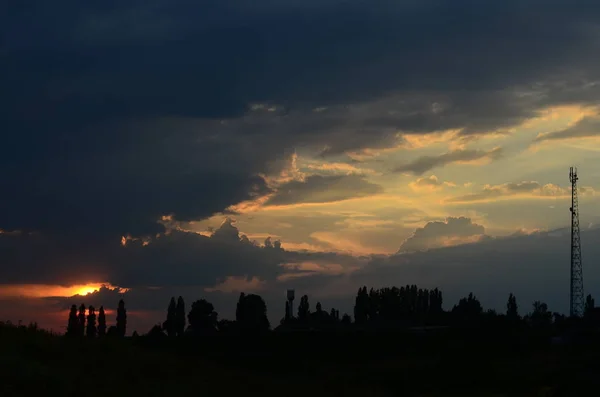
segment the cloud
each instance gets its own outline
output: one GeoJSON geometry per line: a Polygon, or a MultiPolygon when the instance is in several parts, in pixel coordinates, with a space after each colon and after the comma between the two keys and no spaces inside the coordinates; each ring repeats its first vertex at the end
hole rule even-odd
{"type": "Polygon", "coordinates": [[[503,152],[501,148],[496,148],[488,151],[464,149],[451,151],[437,156],[422,156],[412,162],[396,167],[394,171],[397,172],[410,172],[417,175],[420,175],[434,168],[442,167],[449,164],[456,163],[467,163],[482,160],[495,160],[501,158],[503,152]]]}
{"type": "MultiPolygon", "coordinates": [[[[267,180],[282,171],[297,149],[338,162],[344,153],[398,148],[407,135],[439,134],[450,130],[458,137],[475,137],[506,132],[549,107],[564,104],[597,105],[600,94],[597,45],[599,5],[581,0],[552,2],[544,7],[513,0],[490,2],[384,1],[375,9],[365,1],[255,1],[250,4],[237,0],[195,2],[172,0],[117,2],[93,0],[83,3],[34,0],[24,5],[14,2],[0,14],[4,35],[0,78],[4,144],[0,148],[0,178],[4,184],[0,202],[0,228],[7,231],[24,230],[21,234],[0,233],[2,260],[1,279],[7,282],[48,282],[74,285],[90,280],[137,285],[145,283],[175,285],[198,283],[197,289],[213,286],[229,277],[254,277],[268,281],[281,275],[278,263],[288,263],[290,252],[269,251],[235,238],[233,231],[225,229],[215,238],[178,230],[166,235],[161,217],[169,214],[176,223],[200,220],[241,203],[251,203],[275,193],[267,180]],[[120,245],[121,235],[146,240],[129,240],[125,248],[120,245]]],[[[487,160],[486,151],[465,150],[420,159],[403,167],[417,175],[456,161],[487,160]]],[[[374,188],[356,180],[345,181],[362,193],[374,188]]],[[[303,200],[314,197],[315,191],[298,189],[303,200]]]]}
{"type": "Polygon", "coordinates": [[[307,164],[307,168],[311,170],[328,173],[338,174],[353,175],[353,174],[358,175],[372,174],[376,173],[371,169],[361,168],[354,166],[348,163],[328,162],[316,164],[307,164]]]}
{"type": "Polygon", "coordinates": [[[323,252],[315,253],[293,252],[284,250],[277,244],[262,246],[253,243],[228,220],[209,237],[197,233],[174,230],[149,241],[127,240],[124,247],[119,240],[109,241],[91,241],[85,246],[72,245],[69,240],[54,236],[32,235],[0,235],[1,260],[5,265],[0,270],[0,277],[4,283],[15,284],[78,285],[89,283],[109,282],[124,288],[136,288],[148,286],[186,286],[213,287],[226,281],[228,277],[258,278],[263,281],[274,281],[280,275],[291,270],[280,267],[282,263],[300,262],[309,260],[352,264],[359,260],[347,255],[323,252]]]}
{"type": "MultiPolygon", "coordinates": [[[[473,291],[481,300],[484,307],[504,311],[508,293],[513,293],[517,296],[521,314],[531,312],[531,303],[535,300],[545,301],[552,311],[568,313],[569,303],[569,279],[570,233],[568,228],[554,230],[500,238],[488,239],[472,244],[440,248],[418,253],[404,253],[383,258],[374,259],[370,264],[351,274],[352,287],[359,285],[380,286],[402,285],[415,283],[426,288],[440,287],[444,293],[444,308],[449,309],[462,297],[473,291]]],[[[600,229],[596,228],[582,231],[581,236],[585,256],[593,258],[600,255],[600,248],[594,242],[600,238],[600,229]]],[[[588,266],[584,259],[585,293],[600,296],[600,273],[595,266],[588,266]]]]}
{"type": "MultiPolygon", "coordinates": [[[[515,197],[519,198],[528,197],[551,198],[559,198],[570,197],[570,189],[566,189],[551,183],[543,185],[535,181],[524,181],[516,183],[507,183],[499,185],[485,185],[480,192],[446,199],[445,202],[450,203],[478,202],[507,197],[515,197]]],[[[586,194],[594,190],[585,188],[582,193],[586,194]]]]}
{"type": "Polygon", "coordinates": [[[585,117],[574,125],[563,130],[539,134],[536,138],[534,142],[550,141],[555,140],[561,140],[583,138],[596,137],[600,135],[600,117],[585,117]]]}
{"type": "MultiPolygon", "coordinates": [[[[449,309],[462,297],[473,291],[481,299],[484,307],[504,311],[508,293],[516,293],[521,314],[529,313],[533,300],[544,300],[553,311],[568,313],[569,280],[568,275],[570,236],[568,228],[515,234],[508,237],[489,238],[472,244],[438,248],[426,251],[363,259],[363,263],[354,263],[349,272],[341,273],[335,262],[314,262],[319,255],[284,267],[289,271],[304,271],[305,276],[284,278],[275,285],[267,286],[259,292],[267,301],[269,318],[276,324],[283,315],[284,292],[288,288],[297,290],[297,296],[307,293],[313,306],[318,299],[328,308],[334,306],[342,312],[352,313],[353,298],[358,286],[366,285],[370,287],[399,286],[413,283],[425,288],[441,288],[444,294],[444,308],[449,309]]],[[[214,304],[221,318],[234,318],[237,293],[207,292],[204,287],[188,286],[165,287],[156,288],[140,287],[134,288],[124,294],[130,318],[129,328],[144,332],[156,323],[164,320],[170,297],[182,295],[189,306],[194,299],[207,298],[214,304]]],[[[29,321],[37,320],[43,325],[53,325],[55,331],[66,325],[69,305],[85,303],[114,310],[121,295],[117,290],[106,288],[86,296],[26,299],[14,299],[0,298],[0,311],[5,319],[29,321]]],[[[600,227],[582,230],[581,237],[585,257],[596,257],[600,255],[600,247],[593,243],[600,238],[600,227]]],[[[600,274],[594,266],[587,266],[584,260],[585,292],[599,297],[600,274]]],[[[109,325],[114,324],[114,312],[108,314],[109,325]]]]}
{"type": "MultiPolygon", "coordinates": [[[[442,4],[432,1],[384,2],[375,10],[363,1],[288,2],[256,1],[251,7],[237,0],[216,2],[156,1],[150,6],[141,2],[122,3],[93,1],[85,6],[76,3],[50,7],[46,1],[29,2],[27,11],[18,5],[9,7],[0,18],[5,31],[3,51],[8,55],[0,79],[7,140],[0,151],[0,173],[5,189],[0,201],[0,226],[6,230],[25,229],[75,235],[152,235],[163,230],[156,220],[168,213],[180,220],[197,220],[268,191],[258,174],[277,171],[278,158],[288,157],[296,146],[334,155],[367,147],[390,147],[398,144],[398,135],[457,130],[468,136],[504,130],[535,116],[540,109],[563,103],[594,103],[599,100],[598,79],[595,24],[600,8],[588,2],[554,2],[543,9],[516,1],[442,4]],[[551,34],[561,25],[561,37],[551,34]],[[535,14],[535,27],[529,22],[535,14]]],[[[416,171],[429,169],[424,163],[416,171]]]]}
{"type": "Polygon", "coordinates": [[[313,175],[308,177],[303,181],[291,181],[278,186],[276,193],[264,204],[269,205],[284,205],[300,203],[323,203],[337,201],[374,195],[383,192],[383,187],[367,181],[363,177],[356,175],[341,175],[329,176],[313,175]]]}
{"type": "Polygon", "coordinates": [[[446,182],[439,180],[435,175],[431,175],[428,177],[419,178],[415,181],[408,183],[412,190],[419,191],[433,191],[441,189],[446,186],[452,187],[457,186],[450,182],[446,182]]]}
{"type": "Polygon", "coordinates": [[[460,217],[459,218],[449,217],[444,222],[436,221],[427,223],[424,227],[416,229],[413,234],[403,242],[398,251],[400,253],[426,250],[441,247],[476,242],[485,237],[485,229],[483,226],[473,223],[470,218],[460,217]]]}

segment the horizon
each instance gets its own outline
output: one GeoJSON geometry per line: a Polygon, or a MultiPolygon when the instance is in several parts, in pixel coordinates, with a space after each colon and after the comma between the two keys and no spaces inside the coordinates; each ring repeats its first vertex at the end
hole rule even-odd
{"type": "Polygon", "coordinates": [[[552,2],[541,7],[534,1],[451,2],[399,0],[395,2],[258,0],[250,5],[234,0],[213,3],[169,1],[119,3],[51,4],[38,0],[26,5],[11,5],[0,17],[7,38],[1,51],[5,73],[0,73],[4,144],[0,148],[0,264],[0,321],[36,321],[45,328],[65,327],[70,304],[100,304],[113,312],[122,293],[132,318],[130,331],[145,332],[164,319],[171,296],[183,296],[188,306],[202,297],[213,303],[220,318],[232,318],[239,292],[256,293],[265,299],[271,324],[277,325],[284,312],[285,290],[295,288],[297,296],[308,295],[312,308],[317,302],[350,315],[357,288],[412,285],[443,290],[445,310],[472,291],[486,308],[502,311],[510,292],[515,294],[522,314],[529,312],[534,299],[546,302],[552,312],[568,313],[570,276],[570,166],[578,167],[584,292],[600,300],[600,272],[594,264],[600,249],[594,242],[600,237],[600,61],[598,53],[600,6],[582,0],[552,2]]]}

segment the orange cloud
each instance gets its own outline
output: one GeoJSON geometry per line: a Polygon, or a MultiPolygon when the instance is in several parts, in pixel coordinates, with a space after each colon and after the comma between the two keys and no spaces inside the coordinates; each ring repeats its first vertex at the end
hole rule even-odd
{"type": "Polygon", "coordinates": [[[455,187],[456,185],[451,182],[447,182],[441,181],[434,175],[427,177],[419,178],[413,182],[409,183],[409,187],[413,190],[418,192],[425,191],[434,191],[443,189],[445,187],[455,187]]]}
{"type": "MultiPolygon", "coordinates": [[[[107,283],[92,283],[90,284],[85,284],[69,286],[68,287],[55,285],[28,284],[14,285],[0,285],[0,298],[21,297],[33,298],[56,297],[70,297],[76,295],[80,295],[84,296],[99,290],[103,285],[111,289],[118,288],[107,283]]],[[[122,292],[126,292],[128,289],[121,289],[122,292]]]]}
{"type": "MultiPolygon", "coordinates": [[[[565,198],[570,197],[570,190],[551,183],[543,185],[535,181],[525,181],[517,183],[507,183],[499,185],[484,185],[483,189],[479,192],[456,197],[449,198],[444,201],[447,203],[482,202],[489,202],[501,199],[514,198],[565,198]]],[[[590,188],[584,188],[585,194],[593,194],[594,190],[590,188]]]]}
{"type": "Polygon", "coordinates": [[[347,175],[351,175],[355,174],[359,175],[370,174],[375,174],[375,171],[370,169],[360,168],[347,163],[338,163],[334,162],[332,163],[310,164],[306,166],[308,169],[320,171],[326,171],[336,173],[342,173],[347,175]]]}
{"type": "Polygon", "coordinates": [[[299,263],[290,263],[280,265],[284,268],[297,271],[297,272],[283,274],[277,277],[277,281],[284,281],[296,278],[310,276],[318,274],[335,275],[339,275],[355,269],[344,268],[341,264],[320,264],[312,262],[303,262],[299,263]]]}

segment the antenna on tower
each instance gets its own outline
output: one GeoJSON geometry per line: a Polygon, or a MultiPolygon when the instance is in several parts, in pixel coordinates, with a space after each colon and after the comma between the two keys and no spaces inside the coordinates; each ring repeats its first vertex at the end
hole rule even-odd
{"type": "Polygon", "coordinates": [[[571,215],[571,258],[570,269],[571,273],[570,278],[570,316],[575,317],[581,317],[583,314],[584,302],[583,279],[581,252],[581,247],[579,223],[579,215],[577,189],[577,185],[578,177],[576,168],[571,167],[569,177],[572,188],[572,201],[570,209],[571,215]]]}

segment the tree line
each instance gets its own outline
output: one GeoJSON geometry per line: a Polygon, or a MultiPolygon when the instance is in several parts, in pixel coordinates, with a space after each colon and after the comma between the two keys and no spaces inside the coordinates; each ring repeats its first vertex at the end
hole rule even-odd
{"type": "Polygon", "coordinates": [[[85,336],[93,338],[97,336],[102,337],[106,335],[124,337],[126,333],[127,317],[127,313],[124,300],[121,299],[118,304],[116,321],[116,325],[112,326],[107,329],[106,316],[105,311],[103,306],[100,307],[97,316],[94,306],[87,307],[87,316],[86,313],[86,307],[83,303],[77,309],[77,305],[73,304],[70,309],[66,335],[70,337],[81,336],[85,336]]]}
{"type": "MultiPolygon", "coordinates": [[[[415,284],[398,288],[394,287],[368,290],[366,286],[359,288],[355,298],[353,318],[345,312],[341,317],[338,309],[325,310],[320,302],[316,304],[312,312],[307,294],[301,297],[296,313],[293,313],[290,302],[286,301],[285,314],[275,331],[330,330],[349,328],[370,329],[432,326],[456,326],[482,324],[492,321],[496,324],[514,325],[518,324],[541,328],[564,323],[568,319],[563,315],[550,311],[546,303],[539,301],[533,302],[531,312],[521,317],[515,295],[510,293],[507,300],[505,313],[498,313],[494,310],[484,310],[478,298],[472,293],[463,298],[448,311],[443,309],[443,293],[437,288],[431,290],[418,288],[415,284]]],[[[236,306],[235,321],[219,319],[212,303],[204,299],[194,301],[187,313],[183,297],[172,297],[168,305],[165,320],[151,329],[147,334],[156,337],[177,337],[192,335],[235,332],[239,333],[268,332],[271,328],[267,315],[267,305],[260,295],[241,293],[236,306]]],[[[105,309],[100,307],[97,315],[94,307],[85,305],[71,306],[66,335],[73,336],[102,337],[106,335],[121,337],[126,335],[127,315],[124,300],[120,299],[117,310],[116,324],[107,328],[105,309]]],[[[599,312],[591,295],[587,295],[584,320],[600,319],[599,312]]]]}

